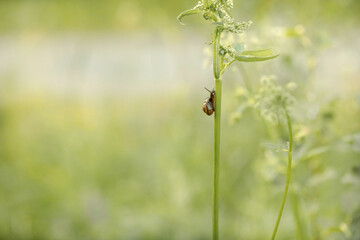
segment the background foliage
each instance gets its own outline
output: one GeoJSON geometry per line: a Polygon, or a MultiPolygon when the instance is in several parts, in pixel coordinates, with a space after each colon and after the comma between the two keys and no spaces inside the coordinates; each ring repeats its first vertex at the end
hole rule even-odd
{"type": "MultiPolygon", "coordinates": [[[[202,24],[200,17],[189,17],[183,21],[190,25],[182,28],[175,19],[179,12],[194,5],[195,1],[109,1],[46,1],[2,0],[0,4],[0,239],[210,239],[211,218],[212,120],[201,112],[202,101],[208,94],[202,87],[213,88],[207,45],[212,29],[202,24]]],[[[263,87],[261,79],[265,75],[284,88],[290,87],[295,100],[290,111],[294,122],[294,173],[290,197],[287,202],[277,239],[360,239],[360,69],[359,0],[310,1],[257,0],[253,1],[234,1],[234,16],[240,21],[253,20],[249,33],[222,41],[239,41],[249,48],[273,47],[281,54],[276,60],[255,64],[234,64],[224,76],[222,154],[220,189],[220,235],[222,239],[266,239],[270,237],[280,202],[285,179],[286,153],[281,151],[287,140],[284,124],[266,113],[250,109],[256,101],[251,95],[263,87]]]]}

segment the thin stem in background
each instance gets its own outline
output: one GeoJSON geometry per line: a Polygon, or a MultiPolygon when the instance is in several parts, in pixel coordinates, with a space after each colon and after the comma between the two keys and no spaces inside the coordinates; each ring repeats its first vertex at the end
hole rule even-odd
{"type": "Polygon", "coordinates": [[[243,77],[244,82],[246,87],[249,92],[252,92],[252,88],[251,86],[249,77],[246,71],[244,66],[242,66],[244,65],[240,63],[240,65],[239,63],[241,73],[243,77]]]}
{"type": "Polygon", "coordinates": [[[283,109],[284,109],[287,121],[288,126],[289,138],[288,158],[288,164],[286,182],[282,201],[278,215],[271,239],[272,240],[274,240],[278,229],[283,211],[285,204],[288,191],[290,183],[291,175],[292,155],[293,144],[292,127],[291,119],[285,106],[286,105],[283,105],[283,109]]]}
{"type": "Polygon", "coordinates": [[[300,240],[304,240],[308,239],[305,235],[303,224],[301,218],[299,209],[299,205],[297,193],[293,192],[295,191],[290,191],[290,201],[293,214],[296,225],[297,230],[298,234],[298,239],[300,240]]]}
{"type": "Polygon", "coordinates": [[[221,103],[222,85],[222,81],[220,77],[220,67],[221,61],[219,53],[219,49],[220,39],[221,32],[216,28],[214,32],[213,39],[213,68],[215,84],[215,103],[214,126],[214,150],[213,173],[213,234],[213,240],[219,240],[219,181],[219,177],[220,147],[220,136],[221,114],[221,103]]]}

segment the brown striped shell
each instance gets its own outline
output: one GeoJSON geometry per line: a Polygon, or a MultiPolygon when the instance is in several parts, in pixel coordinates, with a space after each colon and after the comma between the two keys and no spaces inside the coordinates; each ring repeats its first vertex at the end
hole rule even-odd
{"type": "Polygon", "coordinates": [[[203,104],[202,108],[205,113],[210,116],[211,115],[214,113],[215,109],[215,90],[211,91],[207,90],[210,92],[210,97],[206,99],[205,100],[203,104]]]}

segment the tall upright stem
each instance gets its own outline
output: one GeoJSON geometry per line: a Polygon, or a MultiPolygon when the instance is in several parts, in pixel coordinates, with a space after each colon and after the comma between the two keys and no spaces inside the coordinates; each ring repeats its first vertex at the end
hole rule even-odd
{"type": "Polygon", "coordinates": [[[283,105],[283,109],[284,109],[287,121],[288,126],[289,138],[288,158],[288,161],[287,174],[285,187],[282,201],[278,215],[271,239],[272,240],[274,240],[278,229],[283,211],[285,204],[288,191],[290,183],[291,177],[292,154],[293,145],[292,126],[291,119],[285,106],[286,105],[283,105]]]}
{"type": "Polygon", "coordinates": [[[213,173],[213,240],[219,240],[219,181],[219,177],[220,147],[220,136],[221,114],[221,101],[222,85],[222,81],[220,75],[220,59],[219,50],[220,38],[221,32],[216,28],[214,32],[213,39],[213,68],[215,84],[215,99],[214,134],[214,150],[213,173]]]}
{"type": "Polygon", "coordinates": [[[217,28],[216,27],[213,33],[213,72],[215,80],[220,79],[220,67],[221,57],[219,53],[220,47],[220,41],[221,31],[217,28]]]}

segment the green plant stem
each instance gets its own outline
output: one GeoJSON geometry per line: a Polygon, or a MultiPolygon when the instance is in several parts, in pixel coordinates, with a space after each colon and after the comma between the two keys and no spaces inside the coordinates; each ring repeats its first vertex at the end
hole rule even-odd
{"type": "Polygon", "coordinates": [[[285,106],[283,104],[283,109],[284,109],[287,121],[288,126],[289,138],[288,158],[288,162],[287,173],[286,182],[283,196],[282,201],[278,215],[271,239],[272,240],[274,240],[278,229],[283,211],[285,204],[289,187],[290,183],[291,175],[292,155],[293,144],[292,127],[291,119],[285,106]]]}
{"type": "Polygon", "coordinates": [[[219,53],[219,49],[220,39],[221,32],[216,28],[214,32],[213,39],[213,66],[215,85],[215,103],[214,126],[214,150],[213,173],[213,226],[213,240],[219,240],[219,181],[219,177],[220,147],[220,136],[221,114],[221,101],[222,85],[222,81],[220,77],[220,67],[221,61],[219,53]]]}
{"type": "Polygon", "coordinates": [[[220,79],[220,66],[221,58],[219,53],[220,47],[220,39],[221,31],[217,28],[215,28],[213,35],[213,72],[215,80],[220,79]]]}
{"type": "Polygon", "coordinates": [[[296,225],[297,230],[298,234],[297,233],[298,237],[299,240],[303,240],[308,239],[305,237],[304,228],[301,219],[299,208],[299,205],[297,193],[293,192],[295,191],[290,191],[290,201],[293,214],[296,225]]]}
{"type": "Polygon", "coordinates": [[[221,70],[220,75],[222,75],[229,66],[237,60],[232,60],[232,61],[225,64],[223,66],[221,70]]]}

